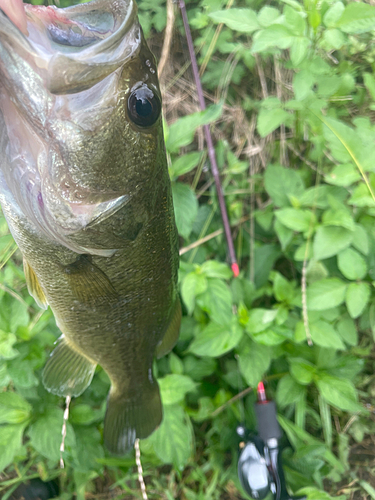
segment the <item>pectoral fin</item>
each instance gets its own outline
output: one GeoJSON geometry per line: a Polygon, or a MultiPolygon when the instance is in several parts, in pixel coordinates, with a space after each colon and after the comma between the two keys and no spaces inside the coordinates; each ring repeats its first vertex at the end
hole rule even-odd
{"type": "Polygon", "coordinates": [[[95,371],[96,365],[87,358],[76,351],[68,343],[64,337],[61,337],[57,346],[52,353],[45,366],[43,373],[43,384],[48,391],[59,396],[80,396],[90,384],[95,371]]]}
{"type": "Polygon", "coordinates": [[[40,308],[44,309],[48,309],[48,303],[45,295],[41,287],[37,277],[35,273],[31,267],[25,259],[23,259],[24,272],[29,293],[34,299],[40,308]]]}
{"type": "Polygon", "coordinates": [[[117,299],[117,293],[107,276],[99,267],[92,263],[92,259],[86,255],[82,255],[73,263],[64,267],[64,271],[68,279],[70,287],[74,296],[81,302],[90,306],[94,306],[109,302],[117,299]]]}
{"type": "Polygon", "coordinates": [[[157,358],[160,358],[169,352],[173,348],[177,341],[179,334],[182,313],[181,308],[181,304],[179,299],[177,299],[176,302],[173,315],[169,325],[165,334],[160,344],[157,346],[156,353],[157,358]]]}

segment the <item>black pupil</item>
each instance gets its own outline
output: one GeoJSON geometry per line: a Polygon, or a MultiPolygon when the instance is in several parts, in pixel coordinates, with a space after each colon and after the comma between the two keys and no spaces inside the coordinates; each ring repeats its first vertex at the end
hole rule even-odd
{"type": "Polygon", "coordinates": [[[141,97],[136,99],[136,104],[135,108],[138,115],[144,117],[148,117],[152,112],[152,105],[150,101],[145,98],[141,97]]]}
{"type": "Polygon", "coordinates": [[[128,115],[132,122],[138,126],[143,127],[151,127],[159,118],[161,111],[161,103],[159,97],[145,84],[144,84],[132,91],[128,99],[128,115]]]}

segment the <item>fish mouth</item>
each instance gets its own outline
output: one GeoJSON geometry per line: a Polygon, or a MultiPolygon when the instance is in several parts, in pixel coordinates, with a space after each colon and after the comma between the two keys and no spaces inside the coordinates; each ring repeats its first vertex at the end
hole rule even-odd
{"type": "Polygon", "coordinates": [[[14,50],[21,54],[29,55],[28,59],[34,61],[36,70],[43,79],[47,90],[53,94],[62,94],[75,93],[90,88],[132,57],[139,51],[141,37],[137,17],[137,9],[133,0],[96,0],[62,9],[52,6],[37,6],[16,2],[17,12],[1,9],[4,0],[0,0],[0,37],[4,44],[8,43],[14,50]]]}

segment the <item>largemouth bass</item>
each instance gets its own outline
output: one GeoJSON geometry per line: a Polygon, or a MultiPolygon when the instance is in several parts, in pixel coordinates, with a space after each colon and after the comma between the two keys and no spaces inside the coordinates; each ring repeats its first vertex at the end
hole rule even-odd
{"type": "Polygon", "coordinates": [[[44,369],[43,382],[48,391],[61,396],[78,396],[89,386],[98,363],[107,373],[111,381],[104,424],[104,440],[109,451],[122,455],[132,447],[136,438],[147,438],[162,421],[162,408],[158,385],[152,374],[152,358],[162,356],[172,348],[178,337],[181,312],[177,289],[178,243],[163,137],[161,114],[161,99],[154,58],[146,45],[137,17],[137,10],[133,0],[95,0],[69,8],[25,6],[25,22],[17,27],[0,9],[0,117],[1,205],[11,231],[23,255],[28,290],[42,308],[50,305],[62,334],[44,369]]]}

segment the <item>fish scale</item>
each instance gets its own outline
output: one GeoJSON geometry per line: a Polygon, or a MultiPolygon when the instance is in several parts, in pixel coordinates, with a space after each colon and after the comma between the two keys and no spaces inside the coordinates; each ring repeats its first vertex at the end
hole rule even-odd
{"type": "Polygon", "coordinates": [[[115,5],[107,0],[95,0],[67,9],[27,6],[28,39],[0,12],[0,120],[1,152],[0,202],[11,231],[23,255],[28,289],[41,307],[51,307],[62,334],[44,369],[43,382],[48,391],[61,396],[78,396],[89,386],[98,363],[107,373],[111,382],[104,425],[104,441],[110,452],[125,454],[134,444],[135,439],[149,436],[162,421],[162,409],[158,385],[152,374],[153,358],[167,353],[177,341],[181,315],[181,308],[177,290],[178,242],[163,137],[160,94],[153,57],[146,45],[136,15],[136,7],[131,0],[118,0],[115,5]],[[14,125],[16,119],[23,123],[29,135],[18,137],[14,125]],[[13,88],[22,88],[22,93],[13,92],[13,88]],[[8,72],[5,61],[13,64],[8,72]],[[71,29],[83,24],[86,29],[71,29]]]}

